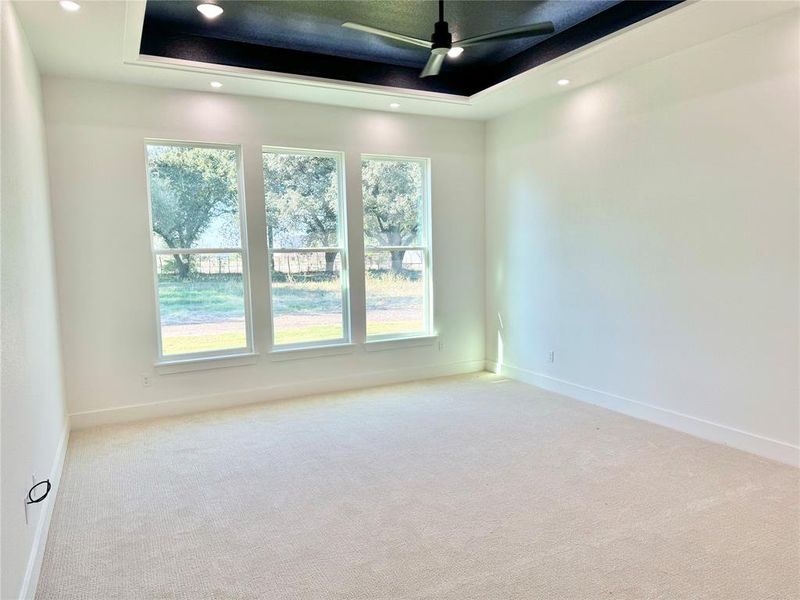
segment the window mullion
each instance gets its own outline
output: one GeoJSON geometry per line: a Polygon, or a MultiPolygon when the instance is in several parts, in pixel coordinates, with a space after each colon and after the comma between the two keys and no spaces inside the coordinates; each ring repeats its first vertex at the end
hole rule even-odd
{"type": "Polygon", "coordinates": [[[270,254],[281,253],[309,253],[332,252],[344,252],[344,247],[321,247],[317,248],[311,247],[300,247],[296,248],[271,248],[268,250],[270,254]]]}
{"type": "Polygon", "coordinates": [[[234,248],[177,248],[153,249],[154,254],[159,255],[170,255],[181,254],[185,255],[196,254],[233,253],[240,253],[244,250],[240,247],[234,248]]]}
{"type": "Polygon", "coordinates": [[[392,251],[424,251],[428,248],[425,246],[366,246],[365,251],[369,252],[392,251]]]}

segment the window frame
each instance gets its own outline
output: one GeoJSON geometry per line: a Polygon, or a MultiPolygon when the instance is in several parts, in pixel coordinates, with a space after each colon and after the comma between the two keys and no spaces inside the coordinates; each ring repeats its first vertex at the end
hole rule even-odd
{"type": "MultiPolygon", "coordinates": [[[[263,182],[264,174],[263,158],[266,153],[299,155],[334,158],[337,168],[338,204],[337,223],[337,246],[293,248],[273,248],[267,235],[266,245],[267,257],[267,278],[269,298],[269,314],[270,350],[275,353],[290,351],[348,345],[352,343],[352,327],[349,274],[348,231],[345,167],[345,153],[341,151],[266,145],[261,146],[261,177],[263,182]],[[331,252],[340,253],[340,274],[342,305],[342,337],[334,339],[280,344],[275,343],[274,300],[272,274],[272,256],[276,253],[294,253],[305,254],[331,252]]],[[[262,197],[265,210],[264,228],[268,227],[266,204],[266,189],[262,197]]]]}
{"type": "Polygon", "coordinates": [[[255,354],[252,317],[250,275],[248,251],[243,155],[241,144],[233,144],[150,138],[145,138],[144,144],[145,169],[148,215],[148,231],[154,287],[154,296],[156,312],[156,330],[158,359],[155,365],[166,365],[191,361],[244,356],[255,354]],[[163,249],[155,248],[154,240],[148,146],[168,146],[188,148],[215,148],[234,151],[237,164],[237,181],[239,216],[240,248],[213,248],[163,249]],[[246,345],[242,347],[177,354],[164,354],[163,344],[157,256],[174,254],[237,254],[241,255],[242,269],[244,322],[246,345]]]}
{"type": "MultiPolygon", "coordinates": [[[[423,157],[362,153],[360,157],[359,168],[361,173],[364,160],[372,160],[402,162],[415,162],[421,165],[423,169],[422,186],[422,204],[420,230],[420,245],[406,246],[368,246],[366,232],[362,224],[362,241],[364,250],[364,270],[365,286],[364,309],[365,339],[367,344],[387,341],[420,338],[426,338],[437,335],[434,328],[433,311],[432,238],[431,227],[431,158],[423,157]],[[366,257],[370,252],[391,251],[393,250],[418,251],[422,253],[424,270],[423,277],[423,305],[424,329],[418,332],[396,333],[369,335],[368,330],[368,315],[366,289],[366,280],[367,274],[366,257]]],[[[362,223],[364,218],[363,195],[362,196],[362,223]]]]}

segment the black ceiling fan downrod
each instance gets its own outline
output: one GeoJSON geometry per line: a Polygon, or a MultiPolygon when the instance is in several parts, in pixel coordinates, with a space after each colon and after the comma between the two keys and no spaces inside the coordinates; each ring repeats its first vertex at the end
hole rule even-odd
{"type": "Polygon", "coordinates": [[[434,32],[431,38],[432,45],[432,49],[443,48],[449,50],[452,46],[452,35],[449,31],[449,25],[444,19],[444,0],[439,0],[439,19],[434,26],[434,32]]]}

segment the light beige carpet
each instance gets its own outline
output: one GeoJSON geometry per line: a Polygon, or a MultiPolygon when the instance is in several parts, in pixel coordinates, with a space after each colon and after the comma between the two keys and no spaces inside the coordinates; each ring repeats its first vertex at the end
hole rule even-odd
{"type": "Polygon", "coordinates": [[[42,599],[361,599],[679,599],[791,599],[800,597],[799,470],[486,374],[482,374],[77,432],[73,435],[49,537],[37,598],[42,599]]]}

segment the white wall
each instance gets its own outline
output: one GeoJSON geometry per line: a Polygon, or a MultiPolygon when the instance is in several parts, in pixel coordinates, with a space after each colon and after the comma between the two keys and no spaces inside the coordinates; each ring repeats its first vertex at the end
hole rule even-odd
{"type": "Polygon", "coordinates": [[[783,460],[797,461],[798,416],[798,101],[798,19],[797,10],[585,87],[575,86],[487,124],[487,357],[503,364],[504,372],[536,384],[783,460]]]}
{"type": "Polygon", "coordinates": [[[484,154],[484,127],[482,123],[329,107],[265,99],[58,78],[45,78],[44,93],[53,204],[68,407],[72,414],[146,404],[145,408],[85,415],[73,420],[77,425],[324,390],[481,369],[484,358],[484,154]],[[346,151],[347,201],[351,227],[350,244],[354,339],[363,341],[363,284],[360,202],[360,152],[430,157],[432,162],[432,210],[435,325],[443,344],[366,353],[359,347],[351,354],[276,363],[269,356],[266,243],[261,164],[262,144],[346,151]],[[156,376],[152,387],[143,387],[140,374],[152,371],[157,352],[153,282],[149,244],[144,152],[145,137],[243,144],[256,348],[261,354],[256,365],[156,376]],[[167,405],[153,404],[186,398],[191,402],[167,405]]]}
{"type": "Polygon", "coordinates": [[[0,411],[2,456],[1,565],[0,597],[9,599],[32,593],[28,583],[36,580],[46,531],[52,499],[31,507],[26,526],[23,499],[32,483],[31,477],[57,479],[66,426],[66,419],[62,389],[55,279],[39,76],[34,60],[11,3],[0,1],[2,102],[2,176],[0,212],[2,227],[2,258],[0,262],[0,289],[2,294],[0,411]]]}

